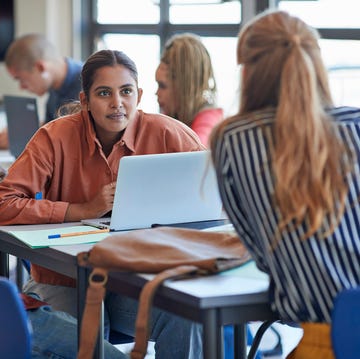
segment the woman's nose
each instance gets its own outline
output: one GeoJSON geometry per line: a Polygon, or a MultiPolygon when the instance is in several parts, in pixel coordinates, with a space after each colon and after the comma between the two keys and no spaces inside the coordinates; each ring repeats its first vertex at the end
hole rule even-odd
{"type": "Polygon", "coordinates": [[[117,94],[113,96],[112,102],[112,106],[113,108],[117,108],[122,107],[122,99],[120,95],[117,94]]]}

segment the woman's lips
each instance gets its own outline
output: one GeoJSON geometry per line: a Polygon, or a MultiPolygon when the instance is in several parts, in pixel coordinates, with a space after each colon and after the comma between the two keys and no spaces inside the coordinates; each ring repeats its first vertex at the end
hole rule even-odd
{"type": "Polygon", "coordinates": [[[107,116],[107,117],[111,119],[118,120],[123,118],[126,117],[125,113],[114,113],[107,116]]]}

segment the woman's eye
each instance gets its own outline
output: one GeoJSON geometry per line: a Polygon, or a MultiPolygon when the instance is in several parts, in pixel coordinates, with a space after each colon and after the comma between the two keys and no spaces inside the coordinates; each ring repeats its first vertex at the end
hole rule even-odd
{"type": "Polygon", "coordinates": [[[166,84],[165,84],[161,82],[158,83],[158,88],[163,90],[167,88],[166,84]]]}
{"type": "Polygon", "coordinates": [[[121,94],[128,95],[132,94],[133,90],[130,88],[124,88],[121,92],[123,93],[121,94]]]}
{"type": "Polygon", "coordinates": [[[98,95],[101,96],[109,96],[110,95],[110,91],[106,90],[103,90],[99,91],[98,95]]]}

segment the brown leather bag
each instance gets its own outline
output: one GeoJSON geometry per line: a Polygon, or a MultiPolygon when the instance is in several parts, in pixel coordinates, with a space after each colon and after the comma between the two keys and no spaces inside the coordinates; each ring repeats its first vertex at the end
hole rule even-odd
{"type": "Polygon", "coordinates": [[[99,328],[102,301],[105,294],[105,288],[108,272],[113,271],[126,271],[142,273],[153,273],[158,274],[145,285],[141,292],[136,323],[135,344],[130,357],[136,359],[144,358],[146,354],[149,335],[148,320],[155,291],[166,279],[179,277],[190,274],[203,275],[217,273],[243,264],[250,260],[250,255],[238,237],[234,232],[212,232],[189,229],[166,227],[158,227],[158,228],[139,230],[111,235],[104,240],[94,245],[89,252],[78,253],[78,265],[94,267],[90,276],[86,302],[81,328],[80,346],[78,355],[78,359],[88,359],[92,358],[94,348],[99,328]]]}

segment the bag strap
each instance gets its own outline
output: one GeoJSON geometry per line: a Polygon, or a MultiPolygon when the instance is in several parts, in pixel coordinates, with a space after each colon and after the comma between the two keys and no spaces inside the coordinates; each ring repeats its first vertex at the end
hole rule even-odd
{"type": "Polygon", "coordinates": [[[107,281],[108,275],[107,271],[101,268],[95,268],[89,276],[89,284],[86,295],[86,302],[81,324],[80,339],[79,351],[77,358],[80,359],[89,359],[93,358],[93,354],[99,330],[100,320],[102,313],[102,302],[106,291],[105,286],[107,281]]]}
{"type": "MultiPolygon", "coordinates": [[[[106,291],[105,287],[107,280],[107,270],[100,268],[94,268],[89,278],[89,285],[86,296],[86,303],[81,325],[80,340],[80,345],[77,359],[92,359],[99,329],[102,306],[102,302],[106,291]]],[[[179,278],[186,275],[198,272],[199,268],[195,266],[185,265],[165,270],[158,274],[151,280],[145,284],[140,294],[135,333],[135,344],[131,354],[131,359],[143,359],[147,352],[149,333],[149,318],[154,295],[159,286],[167,279],[179,278]]]]}
{"type": "Polygon", "coordinates": [[[143,359],[147,353],[147,348],[148,344],[150,323],[149,323],[151,308],[154,295],[157,289],[165,280],[177,278],[191,273],[195,273],[198,271],[198,267],[189,265],[185,265],[165,270],[158,274],[144,286],[141,292],[139,300],[138,312],[136,321],[135,340],[135,345],[131,352],[131,359],[143,359]]]}

